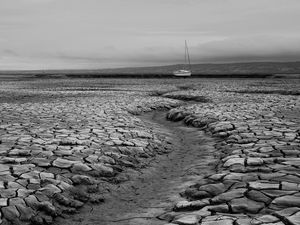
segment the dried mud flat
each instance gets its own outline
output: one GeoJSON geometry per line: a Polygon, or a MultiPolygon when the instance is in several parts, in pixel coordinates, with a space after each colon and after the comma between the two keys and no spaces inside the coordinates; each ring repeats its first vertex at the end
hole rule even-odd
{"type": "Polygon", "coordinates": [[[230,79],[226,80],[206,79],[88,79],[50,79],[46,80],[0,81],[0,111],[1,115],[0,134],[0,204],[1,224],[164,224],[242,225],[253,224],[300,224],[300,189],[299,80],[230,79]]]}

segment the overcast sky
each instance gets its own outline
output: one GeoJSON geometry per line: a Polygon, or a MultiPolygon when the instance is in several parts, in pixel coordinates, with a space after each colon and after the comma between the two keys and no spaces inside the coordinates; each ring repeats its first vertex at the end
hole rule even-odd
{"type": "Polygon", "coordinates": [[[0,0],[0,69],[34,69],[89,68],[93,69],[97,68],[160,65],[182,63],[184,55],[184,39],[188,42],[192,63],[252,61],[291,61],[300,60],[300,0],[0,0]]]}

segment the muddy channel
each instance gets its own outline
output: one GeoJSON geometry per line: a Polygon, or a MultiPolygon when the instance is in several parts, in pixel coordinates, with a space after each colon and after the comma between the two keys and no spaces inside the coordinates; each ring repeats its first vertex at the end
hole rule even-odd
{"type": "Polygon", "coordinates": [[[147,125],[153,127],[155,132],[166,136],[171,145],[172,149],[169,153],[161,155],[157,155],[147,168],[143,169],[129,181],[123,183],[111,190],[109,197],[106,197],[105,202],[101,204],[87,204],[77,214],[57,219],[55,223],[57,225],[138,225],[157,225],[166,224],[166,220],[160,220],[159,216],[166,212],[170,211],[176,201],[182,200],[179,194],[188,186],[193,184],[207,174],[215,170],[214,164],[215,140],[205,134],[202,130],[192,127],[188,127],[181,122],[172,122],[166,120],[166,111],[155,111],[139,116],[147,125]]]}

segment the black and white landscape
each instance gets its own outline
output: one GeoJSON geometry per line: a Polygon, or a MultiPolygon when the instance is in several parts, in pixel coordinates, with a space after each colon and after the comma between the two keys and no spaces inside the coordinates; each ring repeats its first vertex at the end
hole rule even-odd
{"type": "Polygon", "coordinates": [[[184,1],[170,0],[113,0],[109,1],[95,0],[0,0],[0,224],[7,225],[193,225],[300,225],[300,26],[300,2],[295,0],[261,0],[188,0],[184,1]],[[191,77],[175,77],[172,72],[182,68],[191,70],[191,77]],[[184,51],[185,39],[189,48],[190,65],[185,64],[187,57],[184,51]]]}

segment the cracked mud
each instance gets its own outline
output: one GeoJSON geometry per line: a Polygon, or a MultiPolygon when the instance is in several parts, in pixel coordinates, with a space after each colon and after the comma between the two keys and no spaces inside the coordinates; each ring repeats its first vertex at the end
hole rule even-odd
{"type": "Polygon", "coordinates": [[[166,122],[165,118],[166,112],[150,113],[140,117],[147,123],[147,126],[154,128],[155,132],[168,138],[168,148],[167,153],[156,157],[146,168],[133,175],[131,181],[119,186],[111,192],[110,198],[107,199],[105,203],[98,206],[92,205],[87,206],[84,210],[85,213],[77,216],[72,215],[71,217],[64,221],[64,224],[95,224],[97,223],[105,225],[112,224],[122,225],[129,224],[150,224],[164,224],[165,222],[157,217],[164,213],[166,208],[172,208],[175,201],[184,200],[178,194],[190,185],[196,180],[200,179],[199,175],[203,176],[213,171],[213,166],[208,166],[209,162],[213,162],[214,142],[201,131],[195,128],[190,127],[186,127],[181,123],[166,122]]]}
{"type": "Polygon", "coordinates": [[[251,224],[300,224],[299,123],[299,82],[295,80],[215,80],[195,79],[179,80],[97,79],[93,80],[67,79],[55,80],[1,81],[0,102],[1,111],[0,138],[0,224],[198,224],[246,225],[251,224]],[[164,94],[152,95],[162,90],[164,94]],[[166,113],[169,122],[163,118],[166,113]],[[161,109],[169,109],[160,113],[161,109]]]}

